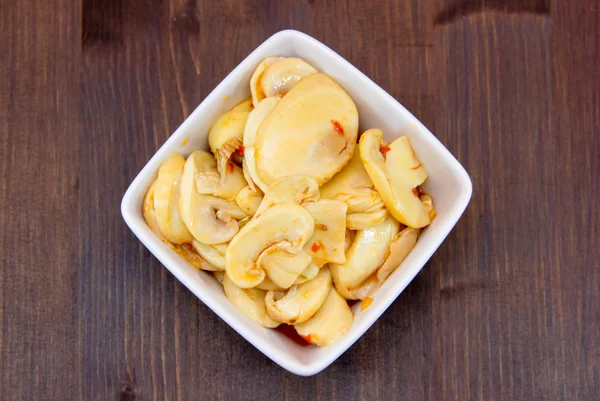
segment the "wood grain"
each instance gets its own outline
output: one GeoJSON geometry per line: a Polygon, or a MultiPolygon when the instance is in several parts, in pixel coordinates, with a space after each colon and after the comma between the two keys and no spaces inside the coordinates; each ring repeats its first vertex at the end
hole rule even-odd
{"type": "Polygon", "coordinates": [[[374,400],[598,400],[600,396],[600,208],[600,6],[596,0],[565,2],[553,0],[402,0],[321,2],[312,0],[161,0],[6,1],[0,2],[0,400],[374,400]],[[324,42],[380,84],[425,123],[470,172],[474,189],[472,201],[461,221],[421,273],[371,329],[331,367],[315,377],[300,378],[283,371],[247,343],[171,276],[134,237],[120,218],[119,205],[125,189],[149,158],[199,103],[248,53],[272,34],[284,28],[297,28],[324,42]]]}

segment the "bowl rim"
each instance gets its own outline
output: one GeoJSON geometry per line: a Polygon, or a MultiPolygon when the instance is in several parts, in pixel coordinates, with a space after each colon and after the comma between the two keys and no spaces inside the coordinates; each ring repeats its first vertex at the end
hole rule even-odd
{"type": "Polygon", "coordinates": [[[465,210],[472,196],[472,185],[469,175],[461,164],[437,138],[410,112],[392,96],[344,58],[319,41],[304,33],[296,30],[286,29],[273,34],[241,61],[204,99],[155,153],[131,182],[124,195],[121,204],[121,212],[124,220],[134,234],[159,261],[183,284],[199,299],[238,333],[263,354],[288,371],[301,376],[310,376],[320,372],[334,362],[340,355],[346,351],[364,334],[398,297],[419,272],[445,239],[465,210]],[[332,348],[331,352],[318,359],[306,364],[288,357],[279,349],[253,334],[246,331],[237,316],[230,314],[217,299],[204,293],[188,279],[186,272],[178,268],[177,264],[183,262],[161,248],[157,243],[162,243],[149,229],[146,224],[136,221],[135,211],[138,206],[135,200],[141,192],[145,193],[147,189],[146,181],[149,174],[154,176],[162,155],[171,144],[179,140],[178,133],[187,128],[195,114],[201,113],[203,109],[213,107],[216,102],[220,101],[228,83],[234,80],[254,56],[280,39],[287,39],[291,42],[302,41],[318,47],[330,57],[350,68],[362,83],[368,85],[388,102],[409,116],[417,126],[420,133],[429,137],[428,140],[435,146],[434,150],[444,158],[444,164],[452,173],[460,184],[460,192],[453,208],[449,212],[449,222],[440,228],[441,235],[413,264],[413,271],[395,284],[390,296],[369,314],[361,328],[350,332],[344,337],[345,345],[332,348]]]}

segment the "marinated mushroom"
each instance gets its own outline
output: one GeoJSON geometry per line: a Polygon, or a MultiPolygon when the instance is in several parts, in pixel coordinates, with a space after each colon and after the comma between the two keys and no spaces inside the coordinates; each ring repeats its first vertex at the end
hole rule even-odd
{"type": "Polygon", "coordinates": [[[192,244],[197,253],[205,260],[216,268],[220,270],[225,270],[225,254],[227,246],[226,244],[208,245],[197,241],[193,241],[192,244]]]}
{"type": "Polygon", "coordinates": [[[200,165],[198,167],[199,171],[195,176],[196,190],[201,194],[213,195],[227,200],[231,202],[235,200],[237,195],[247,184],[241,168],[229,160],[227,167],[222,178],[217,171],[215,159],[208,152],[203,152],[199,158],[200,165]]]}
{"type": "Polygon", "coordinates": [[[155,180],[148,189],[146,193],[144,198],[142,210],[144,218],[146,222],[149,227],[158,237],[162,239],[162,234],[158,225],[154,203],[154,192],[155,188],[156,180],[155,180]]]}
{"type": "Polygon", "coordinates": [[[318,200],[320,196],[318,184],[313,178],[306,176],[288,176],[276,181],[272,186],[268,188],[260,205],[255,214],[259,215],[274,205],[284,203],[294,203],[299,205],[305,202],[313,202],[318,200]]]}
{"type": "Polygon", "coordinates": [[[363,134],[360,139],[360,153],[366,170],[383,200],[389,212],[400,222],[410,227],[417,228],[425,227],[431,223],[431,212],[421,200],[417,187],[423,183],[428,176],[427,172],[417,157],[411,145],[408,137],[404,136],[397,139],[389,145],[382,142],[383,134],[380,129],[370,129],[363,134]]]}
{"type": "Polygon", "coordinates": [[[280,99],[277,97],[270,97],[262,101],[249,115],[244,129],[243,138],[243,167],[244,175],[249,185],[254,190],[257,185],[264,193],[269,186],[261,180],[256,171],[255,160],[255,144],[256,134],[260,126],[269,113],[275,108],[280,99]]]}
{"type": "Polygon", "coordinates": [[[263,199],[263,193],[259,189],[253,190],[249,185],[241,189],[236,198],[236,202],[239,207],[249,216],[254,216],[256,213],[263,199]]]}
{"type": "Polygon", "coordinates": [[[309,264],[300,274],[296,280],[295,280],[294,284],[301,284],[316,277],[320,270],[320,266],[317,265],[314,261],[314,260],[309,263],[309,264]]]}
{"type": "Polygon", "coordinates": [[[377,270],[377,280],[381,283],[397,268],[408,255],[415,245],[421,229],[415,229],[410,227],[406,227],[397,234],[392,241],[389,255],[381,267],[377,270]]]}
{"type": "Polygon", "coordinates": [[[352,290],[357,288],[371,276],[384,262],[388,256],[392,240],[399,230],[399,224],[392,216],[388,216],[383,222],[376,226],[358,231],[350,248],[346,253],[346,263],[342,264],[330,264],[331,273],[336,287],[342,295],[347,296],[352,290]]]}
{"type": "Polygon", "coordinates": [[[263,94],[267,97],[277,96],[282,97],[288,92],[303,78],[318,72],[310,64],[299,58],[285,58],[274,62],[268,67],[261,76],[260,81],[260,86],[263,94]]]}
{"type": "Polygon", "coordinates": [[[357,147],[352,158],[348,164],[329,181],[320,188],[322,198],[338,200],[345,202],[348,206],[346,221],[348,228],[356,230],[372,227],[382,222],[388,214],[384,204],[365,169],[360,154],[360,149],[357,147]]]}
{"type": "Polygon", "coordinates": [[[191,242],[193,238],[183,221],[178,207],[181,191],[182,175],[184,168],[185,161],[184,157],[177,153],[172,153],[161,165],[154,186],[154,205],[157,223],[160,231],[166,240],[176,245],[191,242]]]}
{"type": "Polygon", "coordinates": [[[282,177],[293,175],[306,175],[312,177],[321,185],[327,181],[347,164],[353,154],[356,143],[358,128],[358,114],[355,104],[345,91],[333,80],[325,74],[317,73],[301,79],[278,103],[261,124],[256,135],[255,148],[256,169],[260,178],[265,184],[270,185],[282,177]]]}
{"type": "Polygon", "coordinates": [[[250,112],[252,111],[254,107],[253,102],[251,97],[242,101],[234,106],[231,110],[232,111],[241,111],[250,112]]]}
{"type": "Polygon", "coordinates": [[[307,342],[323,347],[328,346],[334,343],[347,333],[352,325],[354,316],[345,299],[339,295],[335,288],[331,288],[328,295],[323,304],[315,314],[311,318],[304,322],[294,326],[299,335],[304,338],[307,342]]]}
{"type": "MultiPolygon", "coordinates": [[[[272,207],[259,216],[252,218],[231,241],[226,252],[226,268],[227,274],[236,285],[243,288],[249,288],[254,287],[263,281],[266,275],[265,269],[258,264],[258,259],[266,249],[274,246],[290,255],[290,259],[294,259],[296,254],[304,252],[302,248],[314,232],[314,218],[301,206],[289,203],[283,203],[272,207]]],[[[283,257],[281,253],[278,257],[283,257]]]]}
{"type": "Polygon", "coordinates": [[[310,255],[302,250],[293,253],[286,250],[287,246],[282,247],[280,243],[268,247],[261,253],[257,260],[257,264],[265,271],[268,278],[276,285],[284,289],[286,289],[293,285],[300,275],[307,267],[311,261],[310,255]]]}
{"type": "Polygon", "coordinates": [[[315,278],[299,285],[295,285],[291,287],[286,291],[268,291],[265,299],[267,312],[272,319],[289,324],[298,324],[304,322],[314,315],[322,305],[329,293],[332,287],[332,283],[331,274],[328,268],[322,268],[315,278]]]}
{"type": "Polygon", "coordinates": [[[276,328],[280,323],[270,318],[268,314],[267,314],[265,302],[266,291],[253,288],[245,289],[239,287],[225,274],[223,281],[224,290],[227,297],[238,310],[254,321],[267,328],[276,328]]]}
{"type": "Polygon", "coordinates": [[[249,112],[241,110],[227,112],[219,116],[210,129],[208,135],[208,140],[209,146],[216,159],[217,169],[220,177],[225,177],[226,170],[231,157],[234,152],[239,149],[242,144],[242,137],[249,112]]]}
{"type": "Polygon", "coordinates": [[[266,97],[264,93],[260,84],[260,81],[264,72],[269,66],[278,61],[283,59],[283,57],[266,57],[257,67],[254,72],[251,78],[250,84],[250,88],[252,97],[253,105],[256,108],[262,100],[266,97]]]}
{"type": "Polygon", "coordinates": [[[239,230],[238,220],[243,219],[247,215],[234,204],[224,199],[214,196],[201,194],[196,190],[195,176],[202,171],[202,166],[206,164],[206,157],[213,157],[205,151],[196,151],[190,155],[185,163],[181,184],[181,194],[179,208],[182,218],[190,232],[197,241],[210,245],[229,242],[239,230]]]}
{"type": "Polygon", "coordinates": [[[313,259],[321,264],[330,262],[337,263],[345,263],[346,259],[344,251],[344,246],[346,227],[346,217],[347,205],[341,201],[327,199],[308,203],[304,205],[305,209],[313,216],[315,223],[315,229],[313,235],[305,246],[305,250],[313,259]]]}
{"type": "Polygon", "coordinates": [[[195,268],[200,270],[211,271],[218,271],[219,269],[203,259],[196,251],[192,245],[188,243],[177,245],[167,242],[167,244],[172,250],[189,263],[195,268]]]}

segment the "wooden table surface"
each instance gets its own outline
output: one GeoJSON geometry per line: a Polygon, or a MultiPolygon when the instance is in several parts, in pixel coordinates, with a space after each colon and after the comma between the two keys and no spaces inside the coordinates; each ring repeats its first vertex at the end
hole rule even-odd
{"type": "Polygon", "coordinates": [[[400,0],[394,1],[236,0],[1,0],[0,9],[0,398],[4,400],[555,400],[600,400],[600,2],[596,0],[400,0]],[[413,112],[465,166],[473,181],[474,194],[465,215],[420,274],[370,330],[332,366],[317,376],[304,379],[285,372],[245,341],[191,294],[144,248],[122,221],[119,208],[123,192],[145,163],[196,106],[248,53],[272,34],[284,28],[296,28],[319,39],[358,67],[413,112]]]}

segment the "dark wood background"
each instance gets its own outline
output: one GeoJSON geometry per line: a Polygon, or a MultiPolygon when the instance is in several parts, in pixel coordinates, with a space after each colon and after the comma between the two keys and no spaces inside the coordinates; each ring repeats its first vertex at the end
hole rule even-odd
{"type": "Polygon", "coordinates": [[[596,0],[388,0],[382,1],[236,0],[1,0],[0,13],[0,398],[7,400],[427,400],[600,400],[600,2],[596,0]],[[118,208],[125,189],[149,158],[219,81],[268,36],[284,28],[296,28],[316,37],[361,69],[421,119],[466,167],[473,181],[474,195],[465,215],[422,272],[374,326],[330,368],[315,377],[301,378],[285,372],[257,351],[204,306],[156,261],[124,225],[118,208]]]}

